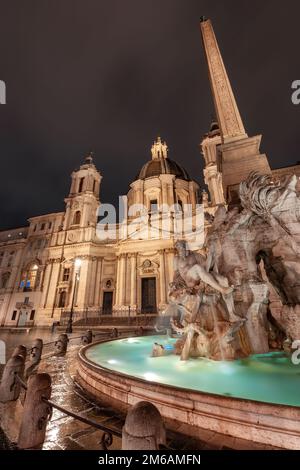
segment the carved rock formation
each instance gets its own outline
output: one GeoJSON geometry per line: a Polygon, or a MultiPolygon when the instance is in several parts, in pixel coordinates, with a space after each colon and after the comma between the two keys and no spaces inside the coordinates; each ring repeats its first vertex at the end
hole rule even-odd
{"type": "Polygon", "coordinates": [[[170,293],[170,302],[177,312],[177,319],[172,322],[173,329],[183,336],[175,349],[184,360],[191,356],[206,356],[217,360],[230,359],[267,352],[271,349],[283,347],[284,337],[289,340],[300,339],[300,198],[297,188],[298,179],[294,175],[282,181],[273,181],[271,176],[251,173],[247,179],[240,184],[240,206],[227,211],[223,205],[217,211],[205,245],[206,256],[190,252],[182,241],[178,243],[174,279],[170,293]]]}

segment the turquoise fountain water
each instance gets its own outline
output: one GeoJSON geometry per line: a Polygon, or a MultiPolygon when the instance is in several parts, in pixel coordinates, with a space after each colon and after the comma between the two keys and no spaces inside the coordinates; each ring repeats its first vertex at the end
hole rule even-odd
{"type": "Polygon", "coordinates": [[[214,361],[204,358],[189,359],[188,361],[180,361],[179,357],[171,353],[176,339],[163,336],[149,336],[134,338],[122,339],[95,345],[88,348],[86,352],[87,359],[105,368],[152,382],[203,392],[270,403],[296,406],[300,406],[300,366],[293,365],[290,359],[283,352],[278,352],[251,356],[245,359],[232,361],[214,361]],[[152,348],[155,341],[165,346],[167,355],[163,357],[151,358],[152,348]]]}

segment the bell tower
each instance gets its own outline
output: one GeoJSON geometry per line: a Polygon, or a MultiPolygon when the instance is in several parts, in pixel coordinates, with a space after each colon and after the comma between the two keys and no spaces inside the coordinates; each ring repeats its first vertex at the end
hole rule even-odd
{"type": "Polygon", "coordinates": [[[67,198],[65,198],[66,208],[64,223],[64,230],[79,228],[84,228],[90,226],[96,226],[96,212],[99,205],[99,194],[102,177],[100,173],[95,166],[93,160],[93,154],[91,151],[84,159],[84,161],[80,168],[74,171],[71,176],[71,185],[70,192],[67,198]]]}
{"type": "Polygon", "coordinates": [[[219,150],[221,143],[221,138],[219,126],[217,121],[213,119],[208,133],[204,136],[200,146],[205,163],[204,174],[204,179],[209,191],[211,202],[213,206],[224,204],[225,200],[224,197],[222,181],[222,175],[219,166],[219,150]]]}
{"type": "Polygon", "coordinates": [[[224,195],[227,202],[234,203],[237,195],[237,190],[240,182],[247,178],[250,172],[254,170],[262,174],[266,174],[271,173],[269,164],[266,155],[260,153],[260,149],[261,135],[249,137],[246,132],[243,123],[233,92],[224,64],[214,32],[211,21],[201,17],[200,27],[207,66],[216,115],[220,134],[220,141],[217,166],[222,175],[222,183],[224,195]]]}

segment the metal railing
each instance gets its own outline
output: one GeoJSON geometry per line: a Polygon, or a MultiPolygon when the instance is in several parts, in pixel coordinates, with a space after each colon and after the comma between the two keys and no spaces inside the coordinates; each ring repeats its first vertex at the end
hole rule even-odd
{"type": "MultiPolygon", "coordinates": [[[[116,326],[114,325],[122,326],[146,326],[153,327],[155,324],[159,315],[155,312],[146,313],[139,310],[130,311],[130,308],[126,310],[115,310],[110,313],[101,308],[97,310],[91,310],[87,309],[83,310],[74,310],[72,313],[72,320],[73,326],[116,326]]],[[[71,310],[62,310],[59,323],[60,326],[66,326],[70,318],[71,314],[71,310]]]]}
{"type": "MultiPolygon", "coordinates": [[[[30,349],[20,345],[15,350],[12,356],[6,365],[7,371],[3,374],[0,386],[0,401],[7,403],[19,398],[23,404],[23,412],[18,441],[18,448],[23,449],[41,448],[45,440],[47,423],[51,420],[53,408],[66,415],[71,417],[103,432],[99,444],[101,450],[107,450],[112,445],[114,436],[122,439],[123,434],[120,430],[115,428],[93,420],[81,414],[67,409],[51,400],[51,377],[45,373],[37,373],[36,369],[42,358],[49,357],[52,348],[53,355],[65,355],[67,350],[67,346],[70,341],[76,341],[80,339],[81,343],[86,344],[84,340],[88,338],[90,343],[95,336],[101,336],[108,339],[114,337],[128,335],[128,331],[124,332],[114,329],[106,332],[98,332],[94,334],[89,330],[83,335],[69,337],[65,334],[60,335],[57,340],[43,344],[42,340],[36,339],[30,349]],[[65,340],[65,348],[62,354],[60,354],[56,344],[65,340]],[[21,395],[21,389],[25,391],[21,395]]],[[[135,333],[142,333],[142,329],[136,330],[135,328],[135,333]]],[[[164,445],[158,448],[168,448],[164,445]]]]}

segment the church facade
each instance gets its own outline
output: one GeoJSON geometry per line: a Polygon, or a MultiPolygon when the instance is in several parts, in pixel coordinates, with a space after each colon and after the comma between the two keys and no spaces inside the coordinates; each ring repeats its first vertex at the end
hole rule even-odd
{"type": "Polygon", "coordinates": [[[78,314],[127,316],[143,313],[153,314],[162,311],[167,304],[168,288],[173,276],[173,261],[177,239],[184,238],[189,241],[192,249],[201,249],[207,228],[218,206],[235,204],[238,197],[237,189],[239,184],[253,170],[263,173],[270,173],[279,178],[291,173],[300,176],[300,165],[271,171],[266,155],[260,153],[261,136],[249,137],[245,130],[210,21],[203,19],[200,26],[216,114],[216,120],[201,142],[201,150],[204,161],[204,179],[209,192],[201,192],[198,183],[190,177],[183,167],[169,158],[166,144],[159,137],[151,149],[151,159],[147,161],[131,184],[127,195],[126,230],[123,223],[108,225],[99,223],[98,218],[101,205],[99,197],[102,177],[94,163],[92,155],[88,155],[81,166],[72,173],[70,192],[65,199],[65,211],[30,218],[28,226],[0,232],[0,326],[46,326],[60,320],[62,314],[71,310],[78,314]],[[178,230],[186,207],[189,233],[178,230]]]}
{"type": "Polygon", "coordinates": [[[195,233],[196,220],[195,216],[200,198],[198,182],[192,180],[184,168],[168,157],[166,144],[158,138],[151,148],[152,157],[142,168],[130,187],[127,197],[127,212],[132,215],[127,222],[127,231],[124,236],[124,224],[110,224],[106,233],[106,225],[96,224],[100,206],[99,195],[102,178],[94,163],[92,155],[88,155],[79,169],[72,172],[70,192],[65,199],[65,211],[29,219],[29,226],[0,232],[1,281],[0,298],[0,310],[1,326],[11,326],[51,325],[55,321],[59,321],[63,311],[87,312],[91,315],[135,315],[141,313],[156,313],[164,309],[167,302],[168,286],[173,276],[174,245],[177,235],[173,222],[182,217],[182,207],[189,206],[193,225],[190,233],[195,233]]]}

